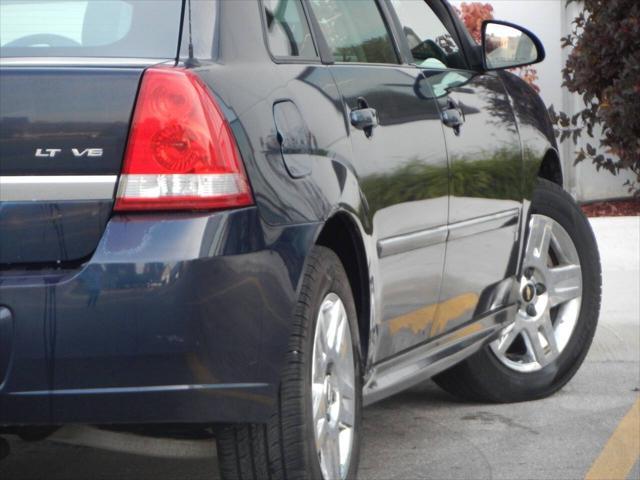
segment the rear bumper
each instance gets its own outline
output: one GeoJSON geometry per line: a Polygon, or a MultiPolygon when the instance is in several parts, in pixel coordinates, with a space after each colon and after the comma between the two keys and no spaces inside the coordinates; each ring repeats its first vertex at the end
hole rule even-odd
{"type": "Polygon", "coordinates": [[[108,224],[100,244],[89,262],[77,271],[0,272],[0,305],[10,311],[10,318],[0,321],[0,405],[0,425],[84,423],[194,423],[262,421],[271,413],[277,393],[277,386],[287,347],[291,320],[304,263],[319,225],[313,224],[273,228],[263,225],[254,207],[238,211],[191,215],[164,214],[114,217],[108,224]]]}

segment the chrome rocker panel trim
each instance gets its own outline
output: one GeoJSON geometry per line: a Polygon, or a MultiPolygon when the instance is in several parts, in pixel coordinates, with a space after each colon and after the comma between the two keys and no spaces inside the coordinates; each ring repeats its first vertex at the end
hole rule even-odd
{"type": "Polygon", "coordinates": [[[517,305],[511,305],[477,320],[455,331],[380,363],[372,368],[363,390],[363,405],[369,405],[416,385],[453,366],[479,350],[495,338],[508,322],[514,318],[517,310],[517,305]]]}

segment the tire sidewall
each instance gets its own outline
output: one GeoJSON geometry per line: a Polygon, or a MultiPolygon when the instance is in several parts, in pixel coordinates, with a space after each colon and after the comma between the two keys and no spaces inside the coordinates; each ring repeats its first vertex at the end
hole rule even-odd
{"type": "Polygon", "coordinates": [[[304,308],[304,314],[308,320],[309,329],[305,339],[304,362],[303,412],[305,418],[307,451],[309,462],[313,469],[312,478],[323,479],[320,464],[316,453],[312,406],[312,394],[311,390],[312,380],[313,347],[319,311],[323,301],[329,293],[335,293],[343,303],[346,311],[351,335],[354,361],[355,397],[355,417],[351,458],[347,479],[355,478],[358,466],[360,443],[362,396],[361,351],[357,323],[357,315],[353,297],[346,273],[337,256],[327,249],[323,248],[322,256],[324,261],[320,262],[320,270],[316,272],[314,281],[309,292],[311,301],[304,308]]]}

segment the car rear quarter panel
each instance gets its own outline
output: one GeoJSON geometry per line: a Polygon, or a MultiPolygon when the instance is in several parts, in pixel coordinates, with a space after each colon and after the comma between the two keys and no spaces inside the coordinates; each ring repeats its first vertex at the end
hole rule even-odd
{"type": "Polygon", "coordinates": [[[340,96],[328,69],[319,63],[275,63],[265,45],[258,2],[220,2],[220,33],[219,56],[215,64],[204,66],[196,70],[215,93],[230,120],[246,165],[257,204],[263,220],[272,225],[321,221],[327,219],[341,203],[356,214],[359,204],[357,192],[350,192],[348,188],[358,186],[348,165],[351,152],[340,96]],[[293,179],[284,162],[274,119],[274,104],[289,100],[294,102],[306,124],[299,127],[311,133],[307,158],[309,174],[293,179]],[[341,201],[344,196],[352,196],[346,201],[341,201]]]}

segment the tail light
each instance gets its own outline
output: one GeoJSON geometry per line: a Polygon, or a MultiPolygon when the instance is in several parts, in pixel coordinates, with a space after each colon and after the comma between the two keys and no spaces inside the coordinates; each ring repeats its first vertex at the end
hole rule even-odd
{"type": "Polygon", "coordinates": [[[220,209],[246,206],[252,204],[252,195],[239,152],[229,125],[208,89],[196,75],[186,70],[171,68],[151,68],[144,74],[135,110],[115,206],[115,211],[188,210],[220,209]]]}

